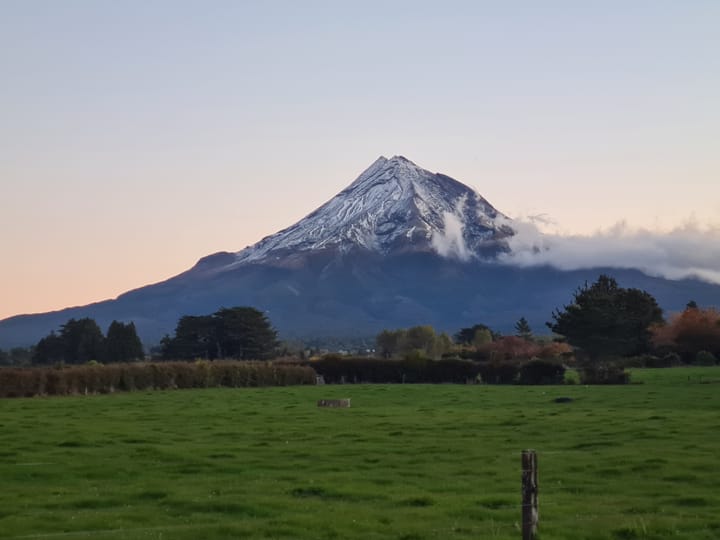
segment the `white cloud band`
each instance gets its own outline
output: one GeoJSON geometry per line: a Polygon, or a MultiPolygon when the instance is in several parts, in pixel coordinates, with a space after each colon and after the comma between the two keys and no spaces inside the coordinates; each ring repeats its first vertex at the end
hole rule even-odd
{"type": "Polygon", "coordinates": [[[673,279],[678,279],[695,277],[707,281],[720,284],[720,227],[704,226],[691,222],[668,231],[655,231],[639,228],[631,228],[625,223],[620,223],[607,230],[599,231],[592,235],[567,235],[541,232],[536,219],[524,218],[507,223],[518,233],[509,240],[510,253],[501,255],[501,262],[525,267],[529,266],[548,265],[564,270],[570,270],[599,267],[636,268],[650,275],[673,279]]]}

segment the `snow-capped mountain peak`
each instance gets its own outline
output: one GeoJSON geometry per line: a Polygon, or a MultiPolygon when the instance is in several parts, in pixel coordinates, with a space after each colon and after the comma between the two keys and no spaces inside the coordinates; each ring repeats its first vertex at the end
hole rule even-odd
{"type": "Polygon", "coordinates": [[[342,192],[295,224],[237,253],[233,266],[244,263],[277,261],[280,265],[285,257],[333,249],[342,253],[358,249],[387,254],[393,252],[434,251],[443,256],[454,257],[464,260],[475,257],[491,257],[507,249],[505,239],[514,233],[508,226],[495,224],[498,217],[506,219],[476,191],[445,175],[429,172],[402,156],[395,156],[389,159],[381,156],[342,192]]]}

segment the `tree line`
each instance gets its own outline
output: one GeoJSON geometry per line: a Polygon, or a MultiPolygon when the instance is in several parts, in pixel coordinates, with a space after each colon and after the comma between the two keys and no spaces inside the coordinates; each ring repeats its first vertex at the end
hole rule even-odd
{"type": "Polygon", "coordinates": [[[383,358],[407,359],[413,356],[434,359],[455,357],[485,362],[518,364],[532,360],[577,361],[590,379],[595,377],[609,381],[628,380],[621,366],[650,367],[664,367],[683,363],[692,364],[715,365],[720,357],[720,312],[712,308],[700,308],[695,301],[689,302],[685,310],[666,319],[655,298],[647,292],[639,289],[622,287],[610,276],[600,275],[595,283],[586,283],[575,291],[569,304],[555,310],[546,325],[554,337],[536,338],[524,316],[516,322],[514,335],[504,336],[481,323],[460,330],[451,339],[445,334],[436,334],[433,328],[428,326],[382,331],[376,338],[377,355],[383,358]]]}
{"type": "Polygon", "coordinates": [[[92,361],[103,362],[127,362],[144,358],[144,351],[142,343],[138,336],[133,322],[125,323],[113,321],[109,326],[105,336],[96,321],[90,318],[72,319],[61,326],[58,332],[53,331],[47,336],[41,339],[35,347],[32,359],[35,364],[53,364],[57,363],[80,364],[92,361]]]}
{"type": "Polygon", "coordinates": [[[278,345],[277,333],[264,313],[252,307],[234,307],[232,308],[222,308],[213,314],[198,316],[182,316],[178,322],[173,336],[166,335],[161,342],[160,353],[164,359],[189,359],[202,358],[211,360],[225,358],[244,360],[262,360],[272,358],[278,345]]]}
{"type": "MultiPolygon", "coordinates": [[[[252,307],[222,308],[211,315],[189,316],[181,317],[172,336],[167,335],[160,341],[159,354],[162,359],[184,360],[202,358],[211,360],[220,359],[263,360],[273,357],[278,344],[277,333],[264,313],[252,307]]],[[[53,364],[57,363],[80,364],[93,361],[113,363],[139,360],[145,357],[144,349],[133,322],[127,323],[112,321],[105,336],[96,321],[91,318],[72,319],[39,341],[32,352],[32,362],[38,364],[53,364]]]]}
{"type": "MultiPolygon", "coordinates": [[[[188,315],[180,318],[172,335],[166,335],[154,350],[154,358],[164,360],[221,359],[264,360],[276,356],[278,346],[277,333],[264,313],[252,307],[221,308],[213,314],[194,316],[188,315]]],[[[21,365],[84,364],[90,362],[114,363],[140,360],[145,358],[145,352],[133,322],[127,323],[112,321],[105,335],[95,319],[87,318],[71,318],[56,331],[51,332],[31,348],[16,347],[8,351],[0,351],[0,365],[21,365]]]]}
{"type": "Polygon", "coordinates": [[[616,280],[606,275],[601,275],[597,281],[590,285],[586,284],[575,292],[571,303],[554,312],[548,326],[553,332],[559,335],[589,361],[596,362],[614,358],[630,358],[645,355],[652,357],[669,356],[677,359],[677,363],[700,363],[715,364],[720,354],[720,312],[713,308],[702,308],[694,301],[690,301],[683,312],[673,315],[666,320],[661,309],[652,295],[639,289],[620,287],[616,280]]]}
{"type": "MultiPolygon", "coordinates": [[[[593,284],[586,283],[575,291],[569,304],[555,310],[546,325],[554,337],[536,338],[525,317],[516,322],[514,335],[505,336],[480,323],[461,329],[451,336],[426,325],[383,331],[376,336],[375,355],[385,359],[412,358],[442,359],[456,357],[475,360],[496,360],[526,358],[558,358],[572,354],[582,361],[601,364],[611,359],[647,356],[646,365],[670,365],[680,363],[715,364],[720,356],[720,313],[712,308],[702,308],[691,300],[684,311],[665,319],[657,301],[647,291],[621,287],[614,278],[602,274],[593,284]]],[[[225,358],[246,360],[274,358],[281,352],[276,331],[264,313],[252,307],[222,308],[209,315],[187,315],[180,318],[172,335],[166,335],[155,350],[156,358],[184,360],[202,358],[211,360],[225,358]]],[[[72,319],[28,349],[18,348],[0,352],[0,364],[10,365],[103,362],[124,362],[145,358],[144,350],[133,323],[112,321],[105,335],[93,318],[72,319]]]]}

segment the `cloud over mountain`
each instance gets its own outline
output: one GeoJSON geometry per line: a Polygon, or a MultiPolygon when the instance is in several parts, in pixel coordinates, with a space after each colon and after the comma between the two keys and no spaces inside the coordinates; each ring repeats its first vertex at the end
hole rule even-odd
{"type": "Polygon", "coordinates": [[[657,231],[631,227],[623,222],[590,235],[571,235],[541,232],[543,218],[530,217],[513,220],[511,225],[517,233],[508,240],[510,252],[499,255],[500,261],[522,267],[549,265],[562,270],[573,270],[597,267],[630,268],[638,269],[650,275],[671,279],[698,278],[708,282],[720,284],[720,226],[704,226],[691,221],[667,231],[657,231]]]}

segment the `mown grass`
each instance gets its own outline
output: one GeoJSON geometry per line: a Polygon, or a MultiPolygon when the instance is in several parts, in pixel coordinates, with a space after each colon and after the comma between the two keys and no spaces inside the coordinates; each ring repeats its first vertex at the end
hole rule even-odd
{"type": "Polygon", "coordinates": [[[541,539],[720,538],[720,473],[716,466],[720,437],[720,368],[635,370],[634,379],[645,383],[616,387],[559,386],[555,387],[416,385],[338,386],[191,390],[76,397],[0,400],[0,538],[196,539],[201,538],[364,539],[515,539],[519,537],[520,450],[533,447],[539,451],[541,539]],[[316,399],[352,397],[351,409],[317,409],[316,399]],[[575,398],[572,403],[554,403],[559,395],[575,398]]]}

